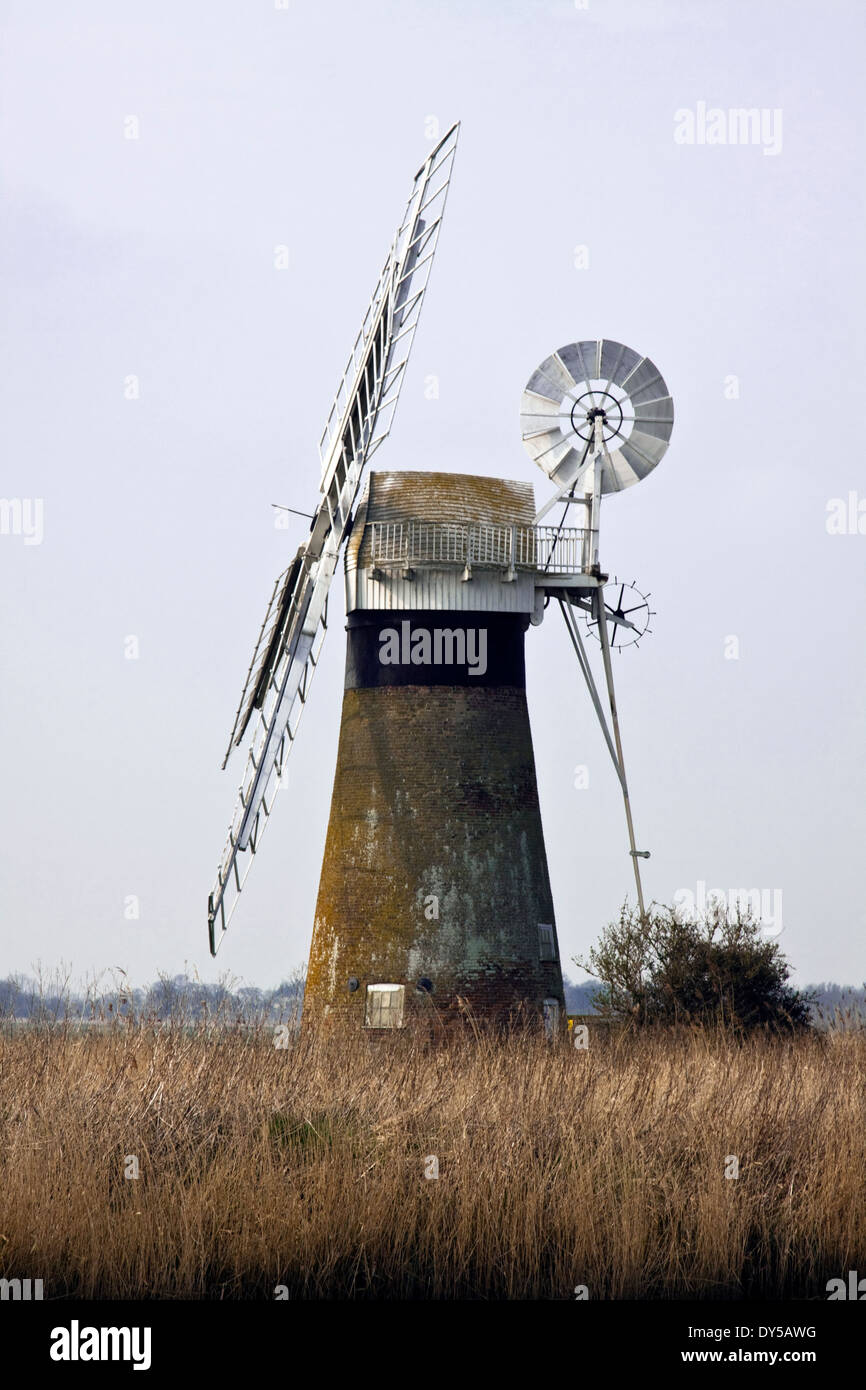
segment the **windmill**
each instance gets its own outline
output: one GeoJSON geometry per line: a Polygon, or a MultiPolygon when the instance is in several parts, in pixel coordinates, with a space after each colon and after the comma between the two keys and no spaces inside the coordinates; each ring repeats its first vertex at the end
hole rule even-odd
{"type": "Polygon", "coordinates": [[[673,410],[664,382],[650,361],[609,340],[578,343],[552,354],[530,378],[520,406],[525,447],[556,487],[552,499],[537,512],[531,483],[442,472],[371,472],[361,491],[363,469],[388,432],[438,237],[457,140],[455,125],[420,169],[322,438],[322,495],[306,542],[276,582],[244,685],[226,757],[247,738],[252,741],[236,810],[209,904],[210,945],[214,955],[229,924],[285,771],[326,628],[328,590],[344,545],[347,628],[346,672],[335,776],[305,991],[304,1019],[378,1030],[424,1021],[444,1026],[471,1015],[488,1018],[541,1017],[554,1034],[565,1006],[525,687],[524,635],[557,598],[622,786],[640,907],[643,899],[613,687],[610,651],[640,637],[649,625],[648,597],[623,583],[607,594],[598,556],[600,498],[640,480],[660,461],[672,428],[673,410]],[[577,618],[590,620],[601,646],[613,724],[608,726],[577,618]],[[543,521],[557,501],[564,509],[557,526],[543,521]],[[584,511],[580,526],[564,525],[575,505],[584,511]]]}

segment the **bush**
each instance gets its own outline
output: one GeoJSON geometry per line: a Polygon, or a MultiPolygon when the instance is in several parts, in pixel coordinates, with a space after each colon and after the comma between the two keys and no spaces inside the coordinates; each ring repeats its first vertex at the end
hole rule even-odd
{"type": "Polygon", "coordinates": [[[790,968],[777,943],[762,937],[760,923],[739,909],[733,918],[722,908],[714,908],[695,920],[683,919],[676,910],[654,903],[645,917],[623,905],[618,922],[609,924],[586,960],[577,959],[575,963],[602,983],[594,1002],[601,1015],[638,1024],[715,1023],[740,1031],[764,1026],[778,1030],[802,1030],[810,1027],[811,997],[788,983],[790,968]]]}

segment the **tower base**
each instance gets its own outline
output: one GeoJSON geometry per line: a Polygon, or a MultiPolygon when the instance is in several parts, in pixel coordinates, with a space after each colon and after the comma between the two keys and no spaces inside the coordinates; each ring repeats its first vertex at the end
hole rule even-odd
{"type": "Polygon", "coordinates": [[[305,994],[304,1023],[326,1022],[373,1029],[426,1025],[440,1027],[472,1017],[487,1023],[564,1018],[564,999],[525,691],[521,685],[388,685],[345,689],[336,771],[305,994]]]}

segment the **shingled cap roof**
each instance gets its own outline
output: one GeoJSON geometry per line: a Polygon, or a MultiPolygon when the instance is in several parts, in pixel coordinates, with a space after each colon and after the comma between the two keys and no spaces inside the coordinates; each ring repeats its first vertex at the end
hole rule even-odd
{"type": "Polygon", "coordinates": [[[536,510],[532,483],[490,477],[440,472],[403,472],[377,471],[370,473],[349,545],[348,564],[365,567],[369,562],[369,525],[373,522],[401,522],[418,521],[464,525],[480,524],[532,526],[536,510]]]}

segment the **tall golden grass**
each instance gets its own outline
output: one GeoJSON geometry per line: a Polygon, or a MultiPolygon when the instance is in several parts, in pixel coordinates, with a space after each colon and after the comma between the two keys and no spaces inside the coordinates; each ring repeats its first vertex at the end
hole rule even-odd
{"type": "Polygon", "coordinates": [[[0,1277],[43,1278],[46,1297],[273,1298],[278,1285],[300,1298],[573,1298],[581,1285],[592,1299],[682,1297],[825,1297],[826,1280],[866,1266],[866,1037],[863,1031],[784,1040],[693,1033],[632,1035],[591,1028],[587,1051],[526,1036],[472,1038],[452,1047],[427,1047],[403,1035],[386,1039],[302,1036],[277,1049],[272,1031],[143,1026],[122,1022],[95,1032],[64,1026],[6,1029],[0,1042],[0,1277]],[[124,1178],[125,1160],[135,1155],[140,1178],[124,1178]],[[428,1155],[438,1158],[439,1178],[425,1178],[428,1155]],[[731,1155],[739,1159],[739,1178],[724,1177],[731,1155]]]}

